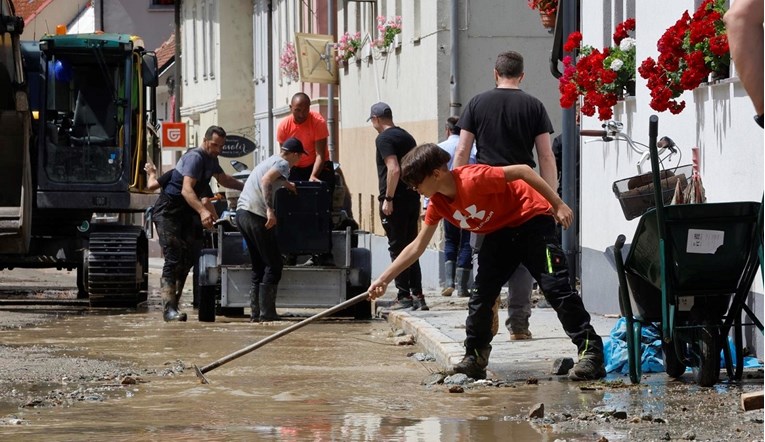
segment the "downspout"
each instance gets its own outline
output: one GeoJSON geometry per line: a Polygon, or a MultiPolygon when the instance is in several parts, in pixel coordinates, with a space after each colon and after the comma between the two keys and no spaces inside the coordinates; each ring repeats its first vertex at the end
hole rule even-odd
{"type": "MultiPolygon", "coordinates": [[[[580,218],[579,183],[578,177],[579,173],[580,155],[579,136],[576,124],[576,107],[563,109],[562,124],[562,153],[562,182],[563,200],[574,212],[574,221],[568,229],[562,231],[562,246],[568,262],[570,279],[573,285],[580,276],[580,268],[579,237],[580,227],[578,222],[580,218]]],[[[562,44],[563,38],[578,29],[579,0],[562,0],[563,7],[562,28],[562,35],[556,35],[559,44],[562,44]]]]}
{"type": "Polygon", "coordinates": [[[181,76],[182,67],[181,56],[181,16],[182,0],[175,0],[175,8],[174,12],[175,30],[174,45],[175,43],[174,54],[174,61],[175,69],[174,73],[175,81],[175,90],[174,88],[175,102],[174,117],[173,121],[177,122],[181,122],[181,114],[180,110],[181,102],[181,93],[182,89],[181,76]]]}
{"type": "MultiPolygon", "coordinates": [[[[327,122],[329,134],[327,144],[327,148],[329,155],[329,159],[334,162],[337,161],[337,157],[338,157],[335,146],[336,126],[334,115],[335,115],[335,84],[333,83],[328,84],[327,122]]],[[[327,19],[328,33],[334,38],[336,34],[336,4],[334,0],[327,0],[327,19]]],[[[333,63],[333,68],[337,74],[337,67],[333,63]]]]}
{"type": "Polygon", "coordinates": [[[100,0],[99,3],[100,26],[100,28],[102,32],[106,32],[104,21],[104,0],[100,0]]]}
{"type": "MultiPolygon", "coordinates": [[[[274,116],[273,112],[274,100],[274,95],[273,91],[274,87],[273,50],[273,29],[272,2],[271,0],[267,0],[267,48],[268,81],[267,92],[268,120],[268,145],[270,149],[273,149],[274,143],[274,116]]],[[[272,153],[274,152],[269,152],[269,157],[272,153]]]]}
{"type": "Polygon", "coordinates": [[[459,51],[458,38],[458,0],[450,0],[450,46],[451,50],[450,57],[450,116],[455,115],[459,115],[461,104],[459,101],[458,76],[459,51]]]}

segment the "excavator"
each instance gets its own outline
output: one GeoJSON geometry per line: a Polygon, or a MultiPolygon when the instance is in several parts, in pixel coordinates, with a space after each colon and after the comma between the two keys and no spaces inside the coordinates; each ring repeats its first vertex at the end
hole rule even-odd
{"type": "Polygon", "coordinates": [[[78,298],[87,298],[92,306],[134,306],[146,300],[148,285],[148,226],[144,214],[157,197],[145,189],[144,165],[148,160],[158,164],[159,153],[156,116],[157,59],[154,53],[146,50],[140,38],[131,35],[102,33],[70,34],[62,27],[34,42],[21,42],[24,20],[17,16],[11,0],[0,0],[0,181],[0,270],[19,268],[49,268],[77,270],[78,298]]]}

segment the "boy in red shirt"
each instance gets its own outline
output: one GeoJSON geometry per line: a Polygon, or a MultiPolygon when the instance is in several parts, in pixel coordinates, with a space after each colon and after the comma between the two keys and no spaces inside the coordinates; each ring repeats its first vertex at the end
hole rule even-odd
{"type": "Polygon", "coordinates": [[[454,366],[454,371],[476,379],[484,379],[491,349],[492,308],[504,283],[522,262],[535,278],[549,303],[555,310],[564,329],[578,349],[579,360],[568,375],[573,380],[598,379],[605,376],[602,340],[590,324],[590,317],[575,289],[570,286],[565,256],[556,240],[555,221],[567,229],[573,219],[573,212],[549,185],[527,165],[496,167],[484,165],[470,165],[448,170],[449,154],[434,144],[424,144],[413,149],[402,159],[402,180],[430,199],[423,227],[415,240],[406,247],[397,258],[369,287],[370,297],[374,299],[384,294],[390,281],[399,273],[422,255],[436,230],[440,220],[445,219],[460,228],[487,235],[478,257],[477,291],[471,296],[466,324],[466,354],[461,362],[454,366]]]}

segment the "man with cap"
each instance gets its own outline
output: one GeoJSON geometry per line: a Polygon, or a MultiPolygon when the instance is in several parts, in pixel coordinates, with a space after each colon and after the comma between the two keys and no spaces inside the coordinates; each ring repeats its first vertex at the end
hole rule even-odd
{"type": "Polygon", "coordinates": [[[274,207],[274,194],[276,189],[283,187],[297,194],[296,186],[288,180],[291,167],[298,163],[306,152],[300,140],[293,137],[283,142],[279,153],[273,155],[257,165],[245,183],[237,204],[236,217],[237,226],[246,242],[251,259],[252,266],[251,287],[249,292],[251,311],[250,322],[258,322],[280,320],[275,308],[278,283],[282,277],[283,262],[277,239],[275,227],[277,222],[274,207]]]}
{"type": "MultiPolygon", "coordinates": [[[[419,194],[401,181],[400,165],[402,157],[416,146],[416,141],[408,132],[394,124],[391,109],[386,103],[379,102],[371,106],[370,116],[367,121],[371,121],[374,128],[378,133],[375,141],[376,147],[376,161],[379,183],[380,218],[388,240],[390,259],[395,260],[402,250],[417,237],[420,206],[419,194]]],[[[395,284],[398,291],[396,301],[390,309],[414,308],[413,309],[429,310],[422,291],[422,278],[419,260],[415,261],[395,278],[395,284]]]]}
{"type": "MultiPolygon", "coordinates": [[[[327,142],[329,133],[326,121],[320,113],[310,110],[311,100],[309,96],[301,91],[292,96],[290,107],[290,115],[281,120],[277,128],[276,136],[277,142],[283,145],[286,140],[292,137],[299,139],[307,153],[290,169],[289,180],[293,182],[299,181],[325,182],[330,190],[328,198],[331,208],[331,198],[335,185],[335,179],[334,166],[327,152],[327,142]]],[[[331,252],[313,256],[302,265],[324,265],[333,266],[334,262],[331,252]]],[[[289,264],[294,265],[295,256],[287,256],[289,264]]]]}

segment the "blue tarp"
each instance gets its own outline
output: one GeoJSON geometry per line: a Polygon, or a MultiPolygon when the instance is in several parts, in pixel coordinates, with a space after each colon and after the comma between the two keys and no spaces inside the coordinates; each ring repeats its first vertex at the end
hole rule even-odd
{"type": "MultiPolygon", "coordinates": [[[[628,353],[626,338],[626,318],[619,318],[610,333],[610,337],[604,340],[604,346],[605,364],[607,372],[618,372],[624,374],[629,374],[628,353]]],[[[644,326],[642,328],[641,345],[642,349],[641,368],[643,373],[649,373],[664,372],[661,343],[661,335],[659,329],[653,325],[644,326]]],[[[755,357],[744,357],[744,368],[758,368],[763,366],[755,357]]],[[[730,336],[728,340],[732,357],[735,365],[735,346],[730,336]]],[[[724,367],[724,358],[721,350],[721,367],[724,367]]]]}

